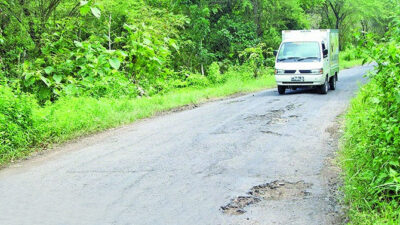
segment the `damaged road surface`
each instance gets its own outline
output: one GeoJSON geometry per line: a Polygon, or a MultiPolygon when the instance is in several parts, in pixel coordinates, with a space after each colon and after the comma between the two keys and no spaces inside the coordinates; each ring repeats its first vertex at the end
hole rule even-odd
{"type": "Polygon", "coordinates": [[[92,136],[58,148],[41,156],[16,164],[0,171],[0,224],[14,225],[25,224],[122,224],[149,225],[280,224],[340,224],[340,210],[336,203],[334,191],[336,171],[328,162],[337,148],[337,117],[345,111],[360,82],[364,82],[363,75],[373,67],[367,66],[343,71],[340,75],[337,90],[321,95],[311,90],[290,91],[287,95],[279,96],[275,89],[226,100],[208,103],[194,109],[169,114],[141,121],[131,125],[92,136]]]}

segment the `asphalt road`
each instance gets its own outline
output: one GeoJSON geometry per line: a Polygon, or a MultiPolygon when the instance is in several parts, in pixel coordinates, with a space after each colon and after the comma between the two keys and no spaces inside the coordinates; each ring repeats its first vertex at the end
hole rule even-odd
{"type": "Polygon", "coordinates": [[[125,224],[148,225],[246,224],[338,224],[338,209],[331,190],[336,172],[328,161],[336,148],[337,116],[343,113],[363,80],[363,74],[372,67],[368,66],[342,71],[339,76],[338,88],[324,96],[309,90],[290,91],[287,95],[279,96],[276,90],[269,90],[236,98],[208,103],[196,108],[141,121],[128,126],[89,137],[56,149],[51,153],[12,166],[0,171],[0,224],[125,224]]]}

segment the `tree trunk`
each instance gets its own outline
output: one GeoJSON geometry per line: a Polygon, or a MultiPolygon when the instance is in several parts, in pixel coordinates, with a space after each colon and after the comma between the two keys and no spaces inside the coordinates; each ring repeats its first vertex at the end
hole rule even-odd
{"type": "Polygon", "coordinates": [[[109,17],[108,30],[108,44],[109,50],[112,50],[112,46],[111,35],[111,26],[112,20],[112,16],[111,13],[109,17]]]}

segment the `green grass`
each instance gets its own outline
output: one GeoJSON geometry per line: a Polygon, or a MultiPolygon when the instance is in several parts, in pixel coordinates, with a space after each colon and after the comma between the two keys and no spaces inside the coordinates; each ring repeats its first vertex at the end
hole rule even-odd
{"type": "Polygon", "coordinates": [[[345,50],[340,52],[339,59],[340,70],[351,68],[353,67],[362,65],[363,61],[364,60],[360,58],[356,52],[356,50],[351,49],[347,49],[345,50]]]}
{"type": "Polygon", "coordinates": [[[212,99],[222,98],[233,94],[254,92],[264,89],[275,87],[275,80],[273,76],[269,75],[265,75],[257,79],[243,79],[239,76],[229,78],[225,83],[208,87],[191,87],[173,90],[165,94],[141,98],[129,98],[113,99],[107,98],[97,99],[89,97],[70,98],[62,98],[53,104],[43,107],[35,107],[32,113],[34,134],[35,138],[33,144],[9,151],[4,154],[0,155],[0,165],[5,165],[17,159],[25,158],[35,151],[41,151],[45,148],[51,148],[52,144],[61,143],[86,135],[127,124],[131,123],[140,119],[150,117],[169,110],[187,105],[203,103],[212,99]]]}
{"type": "Polygon", "coordinates": [[[363,60],[361,59],[356,59],[348,61],[344,60],[341,60],[340,63],[340,70],[347,69],[358,66],[361,66],[363,62],[363,60]]]}
{"type": "Polygon", "coordinates": [[[400,114],[398,110],[399,104],[394,101],[395,97],[390,98],[392,92],[398,91],[390,88],[382,87],[382,84],[389,84],[393,82],[393,77],[397,77],[398,72],[391,72],[396,70],[386,69],[387,71],[381,72],[374,76],[369,83],[362,87],[357,96],[352,100],[350,108],[346,116],[345,130],[342,140],[343,145],[340,152],[339,161],[343,171],[343,176],[344,184],[342,188],[344,195],[344,202],[348,209],[349,224],[358,224],[362,225],[367,224],[400,224],[400,204],[399,200],[400,188],[399,182],[400,154],[400,139],[398,135],[400,114]]]}
{"type": "Polygon", "coordinates": [[[366,210],[358,210],[356,206],[352,206],[348,213],[350,222],[347,224],[356,225],[398,225],[400,220],[400,212],[398,211],[398,207],[394,207],[389,203],[383,203],[378,204],[379,210],[374,209],[366,210]]]}

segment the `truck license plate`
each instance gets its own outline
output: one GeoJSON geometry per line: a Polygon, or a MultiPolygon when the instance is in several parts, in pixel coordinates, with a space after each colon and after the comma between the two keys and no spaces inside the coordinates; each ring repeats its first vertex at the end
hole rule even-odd
{"type": "Polygon", "coordinates": [[[293,82],[304,82],[304,77],[300,76],[294,76],[296,77],[292,77],[291,80],[293,82]]]}

